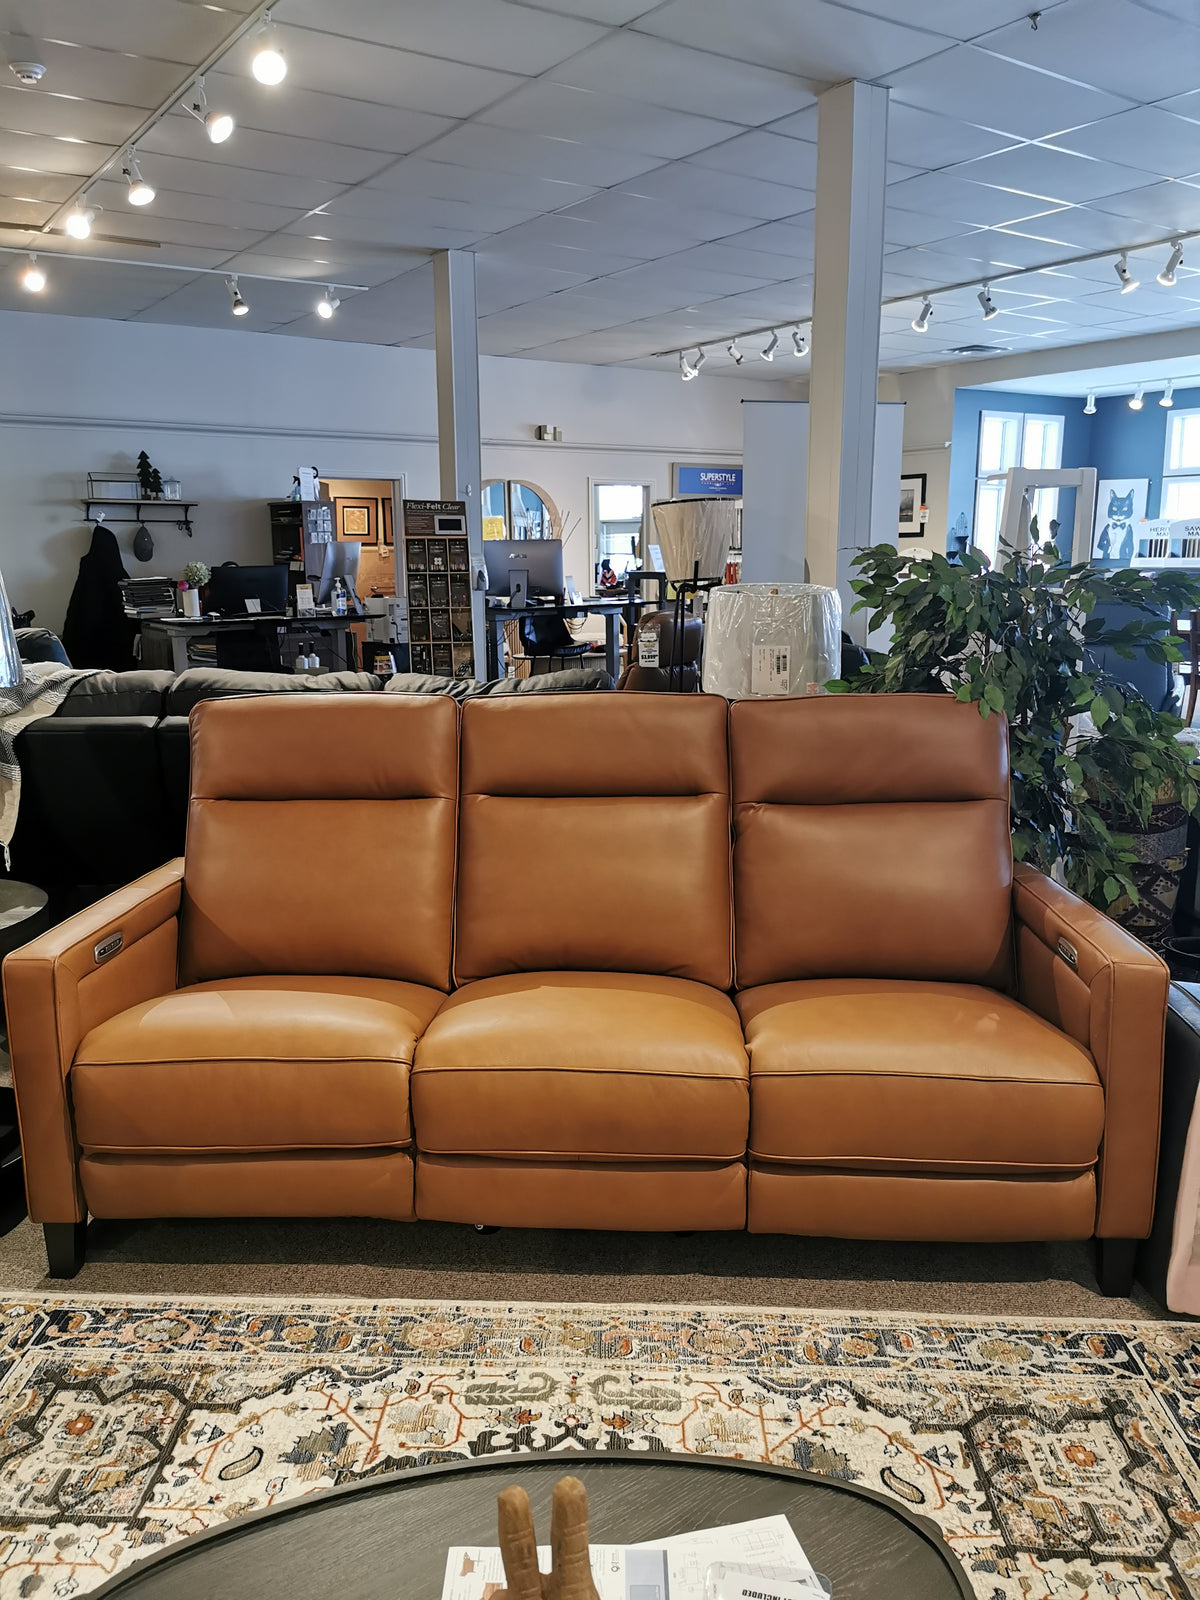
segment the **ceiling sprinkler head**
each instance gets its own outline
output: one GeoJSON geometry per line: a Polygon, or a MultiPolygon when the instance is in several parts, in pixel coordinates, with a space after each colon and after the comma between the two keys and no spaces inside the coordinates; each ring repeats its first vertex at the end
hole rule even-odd
{"type": "Polygon", "coordinates": [[[12,62],[10,66],[10,70],[21,84],[27,87],[35,87],[45,75],[47,69],[43,64],[35,62],[12,62]]]}

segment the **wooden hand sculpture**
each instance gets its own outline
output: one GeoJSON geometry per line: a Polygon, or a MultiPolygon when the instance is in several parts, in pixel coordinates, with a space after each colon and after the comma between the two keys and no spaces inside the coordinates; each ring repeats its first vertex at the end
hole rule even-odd
{"type": "Polygon", "coordinates": [[[508,1587],[496,1595],[494,1600],[599,1600],[591,1575],[588,1540],[588,1511],[586,1489],[576,1477],[564,1477],[553,1490],[551,1526],[552,1569],[548,1575],[539,1571],[531,1505],[526,1491],[513,1485],[503,1490],[498,1497],[499,1540],[508,1587]]]}

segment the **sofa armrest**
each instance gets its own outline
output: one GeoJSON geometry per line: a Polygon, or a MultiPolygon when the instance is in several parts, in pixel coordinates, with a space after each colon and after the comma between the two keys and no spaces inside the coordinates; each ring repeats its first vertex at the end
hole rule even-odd
{"type": "Polygon", "coordinates": [[[1018,992],[1021,1002],[1085,1046],[1093,1056],[1105,1093],[1105,1127],[1099,1163],[1096,1236],[1137,1240],[1148,1235],[1153,1217],[1161,1107],[1164,1038],[1169,982],[1168,968],[1152,951],[1097,909],[1026,864],[1015,867],[1014,898],[1018,992]]]}
{"type": "Polygon", "coordinates": [[[66,1079],[80,1042],[91,1028],[137,1003],[174,990],[177,982],[178,923],[183,867],[181,859],[165,865],[93,905],[8,956],[3,963],[3,983],[30,1214],[38,1222],[76,1222],[87,1216],[77,1178],[76,1143],[66,1079]],[[105,951],[120,936],[120,946],[105,951]]]}

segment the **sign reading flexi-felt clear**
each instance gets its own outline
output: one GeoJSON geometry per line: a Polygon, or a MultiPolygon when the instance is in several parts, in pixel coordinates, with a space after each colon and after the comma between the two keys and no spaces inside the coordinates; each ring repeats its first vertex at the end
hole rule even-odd
{"type": "Polygon", "coordinates": [[[468,545],[465,501],[418,501],[405,499],[403,503],[404,541],[411,665],[414,672],[450,677],[472,677],[474,672],[468,545]]]}
{"type": "Polygon", "coordinates": [[[704,466],[677,464],[674,468],[674,494],[741,497],[743,491],[742,487],[743,469],[739,466],[704,466]]]}

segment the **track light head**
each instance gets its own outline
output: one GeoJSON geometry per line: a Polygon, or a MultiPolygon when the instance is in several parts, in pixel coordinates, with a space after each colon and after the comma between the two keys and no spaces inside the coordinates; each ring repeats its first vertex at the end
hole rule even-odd
{"type": "Polygon", "coordinates": [[[324,320],[330,320],[340,305],[340,299],[334,296],[330,285],[316,304],[316,314],[324,320]]]}
{"type": "Polygon", "coordinates": [[[232,314],[238,318],[248,314],[249,308],[240,292],[238,276],[235,274],[226,280],[226,285],[230,294],[232,314]]]}
{"type": "Polygon", "coordinates": [[[203,81],[201,77],[196,84],[196,101],[190,106],[186,106],[185,110],[203,125],[211,143],[218,144],[225,142],[234,131],[235,123],[233,116],[227,112],[209,109],[203,81]]]}
{"type": "Polygon", "coordinates": [[[1144,402],[1144,385],[1139,384],[1136,389],[1134,395],[1129,399],[1128,403],[1130,410],[1139,411],[1143,408],[1144,402]]]}
{"type": "Polygon", "coordinates": [[[927,332],[933,313],[933,306],[927,295],[923,300],[921,309],[917,317],[913,319],[911,326],[913,330],[919,333],[927,332]]]}
{"type": "Polygon", "coordinates": [[[127,181],[127,198],[130,206],[141,207],[151,204],[155,198],[156,192],[152,186],[146,182],[142,176],[136,156],[131,152],[122,173],[127,181]]]}
{"type": "Polygon", "coordinates": [[[271,14],[269,10],[264,17],[263,28],[256,41],[251,67],[254,77],[261,83],[268,86],[275,86],[282,82],[287,73],[287,63],[282,51],[279,39],[271,25],[271,14]]]}
{"type": "Polygon", "coordinates": [[[808,353],[808,343],[801,329],[798,327],[792,331],[792,338],[795,356],[800,359],[808,353]]]}
{"type": "Polygon", "coordinates": [[[679,361],[680,373],[682,381],[687,382],[693,380],[697,375],[696,369],[688,363],[687,357],[685,351],[679,351],[679,361]]]}
{"type": "Polygon", "coordinates": [[[85,191],[65,220],[64,227],[70,237],[81,240],[86,239],[90,236],[95,216],[95,210],[89,205],[89,194],[85,191]]]}
{"type": "Polygon", "coordinates": [[[1158,403],[1162,407],[1168,409],[1172,408],[1174,404],[1173,395],[1174,379],[1168,379],[1166,385],[1165,390],[1158,403]]]}
{"type": "Polygon", "coordinates": [[[769,362],[773,362],[780,342],[778,332],[772,329],[770,340],[760,353],[763,360],[769,362]]]}
{"type": "Polygon", "coordinates": [[[41,293],[45,288],[47,279],[44,272],[37,264],[37,254],[31,253],[28,259],[28,263],[21,277],[21,284],[24,290],[31,293],[41,293]]]}
{"type": "Polygon", "coordinates": [[[1184,250],[1182,241],[1176,240],[1173,244],[1171,253],[1165,266],[1157,275],[1157,282],[1164,287],[1174,287],[1177,281],[1176,277],[1177,269],[1184,261],[1184,250]]]}
{"type": "Polygon", "coordinates": [[[982,310],[982,320],[986,322],[991,320],[999,314],[999,309],[992,300],[988,284],[984,283],[979,292],[977,298],[982,310]]]}
{"type": "Polygon", "coordinates": [[[1084,414],[1090,416],[1096,414],[1096,394],[1088,392],[1084,408],[1084,414]]]}
{"type": "Polygon", "coordinates": [[[697,355],[693,366],[695,374],[698,374],[707,360],[707,354],[703,347],[697,347],[697,355]]]}
{"type": "Polygon", "coordinates": [[[744,359],[743,353],[739,350],[736,338],[730,340],[726,348],[729,355],[736,365],[740,366],[744,359]]]}
{"type": "Polygon", "coordinates": [[[1133,277],[1128,265],[1128,251],[1122,251],[1118,260],[1113,265],[1121,286],[1120,293],[1125,294],[1135,291],[1140,285],[1139,281],[1133,277]]]}

